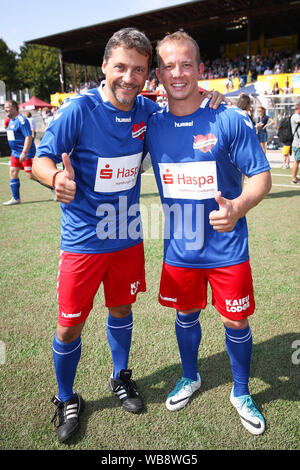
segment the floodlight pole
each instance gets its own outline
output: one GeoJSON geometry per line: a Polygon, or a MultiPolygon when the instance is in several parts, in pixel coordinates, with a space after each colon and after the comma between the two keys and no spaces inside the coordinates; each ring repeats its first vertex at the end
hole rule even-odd
{"type": "Polygon", "coordinates": [[[251,17],[250,12],[248,12],[247,19],[247,74],[249,71],[250,65],[251,47],[251,17]]]}
{"type": "Polygon", "coordinates": [[[60,70],[60,74],[61,92],[64,93],[65,91],[65,76],[64,63],[63,54],[62,50],[59,50],[59,56],[60,70]]]}

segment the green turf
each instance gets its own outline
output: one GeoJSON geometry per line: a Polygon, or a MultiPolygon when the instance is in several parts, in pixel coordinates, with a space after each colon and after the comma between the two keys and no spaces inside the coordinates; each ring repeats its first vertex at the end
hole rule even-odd
{"type": "MultiPolygon", "coordinates": [[[[263,436],[253,436],[244,429],[229,400],[232,383],[231,372],[224,344],[224,330],[218,314],[210,304],[201,314],[202,336],[199,359],[203,385],[184,410],[172,413],[167,410],[164,403],[167,395],[181,375],[181,370],[174,330],[174,311],[160,306],[157,300],[163,247],[161,238],[145,238],[147,292],[139,296],[134,308],[134,326],[130,363],[135,379],[147,405],[146,411],[138,416],[124,411],[107,389],[107,382],[112,370],[112,362],[106,338],[106,313],[102,287],[96,297],[95,303],[82,335],[82,355],[74,387],[85,397],[87,405],[81,420],[81,429],[68,445],[58,444],[53,426],[50,422],[55,410],[49,399],[57,392],[52,360],[51,347],[57,319],[56,283],[60,230],[60,206],[53,201],[51,192],[21,175],[21,193],[23,204],[12,207],[0,206],[1,246],[0,257],[1,265],[0,278],[2,363],[0,365],[0,392],[1,400],[0,423],[0,449],[15,449],[128,450],[133,449],[152,450],[299,449],[300,364],[293,363],[292,358],[300,359],[300,351],[295,350],[295,341],[300,340],[299,263],[300,189],[290,186],[290,170],[272,170],[273,174],[287,175],[273,177],[274,186],[263,202],[248,214],[251,264],[253,273],[256,302],[256,312],[251,319],[254,344],[250,388],[254,398],[266,418],[267,428],[263,436]]],[[[141,203],[148,214],[151,206],[160,204],[153,176],[143,176],[141,203]]],[[[0,201],[10,199],[8,166],[0,164],[0,201]]]]}

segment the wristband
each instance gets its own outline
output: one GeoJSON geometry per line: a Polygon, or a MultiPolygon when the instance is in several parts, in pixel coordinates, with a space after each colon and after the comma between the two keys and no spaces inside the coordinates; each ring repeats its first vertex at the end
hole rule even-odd
{"type": "Polygon", "coordinates": [[[26,155],[26,154],[29,152],[25,151],[20,152],[26,155]]]}
{"type": "Polygon", "coordinates": [[[52,186],[55,190],[55,180],[58,173],[62,172],[62,170],[60,170],[56,171],[53,175],[52,180],[52,186]]]}

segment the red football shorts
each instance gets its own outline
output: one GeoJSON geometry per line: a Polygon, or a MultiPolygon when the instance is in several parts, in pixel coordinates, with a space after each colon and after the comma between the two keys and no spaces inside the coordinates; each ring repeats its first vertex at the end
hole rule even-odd
{"type": "Polygon", "coordinates": [[[30,173],[32,170],[32,160],[31,158],[27,158],[23,161],[22,162],[17,158],[11,155],[10,160],[10,166],[19,168],[23,170],[27,173],[30,173]]]}
{"type": "Polygon", "coordinates": [[[85,321],[93,307],[94,298],[102,282],[103,282],[106,307],[112,307],[134,303],[138,292],[144,292],[146,289],[145,274],[145,267],[143,242],[133,247],[119,251],[107,253],[95,254],[80,254],[61,251],[58,270],[58,281],[57,288],[59,311],[58,323],[63,326],[73,326],[85,321]]]}
{"type": "Polygon", "coordinates": [[[209,282],[212,292],[212,304],[221,315],[232,320],[240,320],[246,318],[254,312],[255,307],[251,269],[249,261],[240,264],[227,267],[205,269],[176,267],[168,265],[164,262],[162,270],[159,297],[159,301],[161,305],[172,307],[180,311],[190,310],[195,308],[204,309],[207,304],[207,288],[209,282]]]}

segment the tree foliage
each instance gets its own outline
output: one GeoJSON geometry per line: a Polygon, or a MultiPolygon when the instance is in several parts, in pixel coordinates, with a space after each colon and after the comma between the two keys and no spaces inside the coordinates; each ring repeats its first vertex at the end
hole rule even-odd
{"type": "MultiPolygon", "coordinates": [[[[29,88],[31,96],[34,95],[48,102],[50,101],[50,95],[55,93],[61,90],[60,75],[60,68],[58,54],[57,50],[49,47],[31,44],[24,44],[20,49],[19,55],[13,51],[10,50],[4,41],[0,38],[0,80],[4,81],[6,86],[6,90],[15,92],[29,88]]],[[[79,65],[75,68],[74,64],[65,64],[65,91],[73,91],[81,84],[89,80],[97,80],[98,73],[96,67],[79,65]]]]}
{"type": "Polygon", "coordinates": [[[16,53],[10,50],[4,41],[0,38],[0,80],[4,81],[8,89],[13,89],[18,87],[17,79],[15,73],[15,69],[17,62],[16,53]]]}
{"type": "Polygon", "coordinates": [[[41,99],[48,101],[51,93],[55,93],[60,88],[59,73],[59,67],[58,52],[54,49],[48,47],[36,45],[24,45],[21,49],[20,56],[16,65],[16,75],[19,81],[23,86],[31,89],[31,94],[37,96],[41,99]]]}

